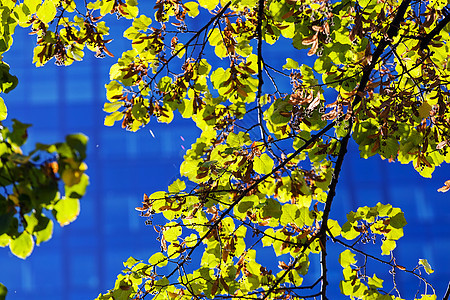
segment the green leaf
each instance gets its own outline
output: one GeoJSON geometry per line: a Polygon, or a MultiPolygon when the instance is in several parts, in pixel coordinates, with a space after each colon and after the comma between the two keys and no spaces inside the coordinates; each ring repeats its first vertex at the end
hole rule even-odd
{"type": "Polygon", "coordinates": [[[36,14],[41,21],[45,23],[48,23],[54,19],[57,13],[55,5],[52,0],[45,0],[44,2],[39,8],[36,13],[36,14]]]}
{"type": "Polygon", "coordinates": [[[172,183],[168,188],[169,193],[174,194],[178,193],[186,189],[186,183],[183,181],[179,179],[178,179],[172,183]]]}
{"type": "Polygon", "coordinates": [[[164,227],[164,229],[163,234],[166,241],[171,242],[177,241],[178,237],[182,234],[182,227],[178,224],[175,222],[168,222],[164,227]]]}
{"type": "Polygon", "coordinates": [[[105,117],[104,124],[106,126],[113,126],[115,122],[123,119],[124,115],[122,112],[119,112],[117,111],[105,117]]]}
{"type": "Polygon", "coordinates": [[[419,265],[422,265],[424,268],[427,274],[431,274],[435,272],[434,271],[431,266],[426,259],[419,259],[419,265]]]}
{"type": "Polygon", "coordinates": [[[102,0],[100,6],[100,13],[101,15],[105,15],[111,12],[114,6],[115,2],[114,0],[102,0]]]}
{"type": "Polygon", "coordinates": [[[296,205],[292,204],[286,204],[282,206],[282,214],[280,218],[280,224],[282,225],[286,225],[291,224],[289,223],[296,224],[297,222],[297,218],[298,218],[300,214],[299,210],[296,205]]]}
{"type": "Polygon", "coordinates": [[[269,217],[276,218],[280,218],[282,214],[282,208],[279,202],[273,199],[269,198],[266,202],[262,209],[263,218],[264,217],[269,217]]]}
{"type": "Polygon", "coordinates": [[[382,251],[382,255],[390,255],[391,251],[392,251],[396,248],[396,244],[395,240],[387,239],[383,241],[381,247],[382,251]]]}
{"type": "Polygon", "coordinates": [[[131,269],[136,263],[140,262],[140,261],[130,256],[127,260],[127,261],[123,263],[124,267],[129,268],[131,269]]]}
{"type": "Polygon", "coordinates": [[[299,69],[299,63],[294,60],[290,58],[288,58],[286,59],[286,63],[287,64],[283,65],[283,69],[293,70],[294,69],[299,69]]]}
{"type": "Polygon", "coordinates": [[[407,223],[403,212],[399,212],[394,216],[390,218],[390,225],[395,228],[399,229],[404,227],[407,223]]]}
{"type": "Polygon", "coordinates": [[[9,245],[11,240],[10,236],[6,233],[4,233],[0,235],[0,247],[5,247],[9,245]]]}
{"type": "Polygon", "coordinates": [[[80,206],[79,199],[69,198],[63,198],[56,203],[53,211],[55,215],[56,219],[60,225],[60,226],[64,226],[69,224],[75,220],[78,216],[80,212],[80,206]]]}
{"type": "Polygon", "coordinates": [[[22,146],[26,141],[28,137],[27,129],[31,126],[30,124],[26,124],[19,121],[15,119],[13,119],[12,132],[9,133],[8,136],[11,141],[12,142],[18,146],[22,146]]]}
{"type": "Polygon", "coordinates": [[[136,3],[136,0],[127,0],[127,5],[122,6],[123,11],[122,15],[126,18],[128,19],[132,19],[137,17],[139,13],[139,9],[136,5],[132,5],[136,3]],[[129,4],[130,3],[132,4],[129,4]]]}
{"type": "Polygon", "coordinates": [[[107,103],[109,102],[104,103],[104,106],[103,111],[110,113],[116,112],[116,111],[122,107],[123,107],[123,102],[119,101],[117,102],[107,103]]]}
{"type": "Polygon", "coordinates": [[[200,6],[201,6],[211,11],[214,10],[219,3],[219,0],[198,0],[200,6]]]}
{"type": "Polygon", "coordinates": [[[133,27],[134,27],[139,30],[146,31],[151,24],[152,23],[152,19],[144,15],[139,16],[141,17],[136,18],[133,22],[133,27]]]}
{"type": "Polygon", "coordinates": [[[37,226],[39,222],[35,214],[31,214],[29,215],[25,215],[24,218],[26,222],[27,225],[25,229],[28,232],[33,232],[35,227],[37,226]]]}
{"type": "Polygon", "coordinates": [[[356,264],[357,261],[355,259],[355,254],[351,252],[351,251],[347,249],[340,253],[339,260],[339,262],[343,268],[345,268],[351,265],[356,264]]]}
{"type": "Polygon", "coordinates": [[[66,185],[65,188],[65,195],[69,197],[70,198],[74,198],[79,199],[83,196],[85,195],[87,187],[89,183],[89,178],[86,174],[82,173],[79,169],[76,173],[79,178],[76,184],[70,186],[66,185]]]}
{"type": "MultiPolygon", "coordinates": [[[[7,211],[10,209],[6,208],[4,212],[3,209],[1,206],[0,207],[2,210],[0,214],[0,234],[6,233],[9,232],[11,227],[13,223],[15,213],[13,210],[7,211]]],[[[0,197],[0,201],[4,202],[5,203],[6,202],[5,199],[1,199],[0,197]]],[[[0,202],[0,206],[2,203],[0,202]]]]}
{"type": "Polygon", "coordinates": [[[368,280],[368,285],[372,288],[376,289],[377,288],[383,288],[383,280],[379,278],[374,274],[373,277],[369,277],[368,280]]]}
{"type": "Polygon", "coordinates": [[[251,144],[251,141],[249,136],[248,133],[240,132],[237,134],[230,132],[230,133],[227,138],[227,144],[231,146],[232,147],[237,147],[239,148],[245,145],[247,145],[251,144]]]}
{"type": "Polygon", "coordinates": [[[264,235],[261,241],[262,241],[262,245],[265,247],[269,246],[273,246],[272,245],[274,241],[273,237],[275,237],[275,233],[273,228],[268,228],[264,233],[264,235]]]}
{"type": "Polygon", "coordinates": [[[187,247],[193,247],[197,244],[198,238],[196,234],[194,233],[191,234],[185,238],[185,242],[187,247]]]}
{"type": "Polygon", "coordinates": [[[435,300],[437,299],[437,295],[433,294],[434,295],[430,295],[422,294],[420,299],[419,297],[417,300],[435,300]]]}
{"type": "Polygon", "coordinates": [[[17,77],[10,74],[10,67],[9,65],[5,63],[0,61],[0,83],[1,87],[0,91],[3,91],[4,93],[8,93],[13,90],[17,86],[18,82],[18,78],[17,77]]]}
{"type": "Polygon", "coordinates": [[[120,288],[114,290],[112,294],[114,300],[128,300],[133,292],[132,288],[126,283],[125,283],[119,287],[120,288]]]}
{"type": "Polygon", "coordinates": [[[346,222],[342,227],[341,236],[348,240],[352,240],[359,236],[360,234],[358,231],[357,232],[351,222],[346,222]]]}
{"type": "Polygon", "coordinates": [[[53,225],[53,221],[47,218],[46,217],[44,221],[40,221],[40,223],[44,223],[43,225],[39,224],[38,227],[43,227],[43,229],[38,229],[40,230],[35,229],[35,233],[34,231],[33,234],[36,238],[36,245],[40,245],[40,243],[47,241],[52,237],[54,224],[53,225]]]}
{"type": "Polygon", "coordinates": [[[6,119],[7,117],[7,108],[4,102],[3,98],[0,97],[0,121],[2,121],[6,119]]]}
{"type": "Polygon", "coordinates": [[[149,264],[160,267],[163,267],[167,265],[168,261],[167,257],[162,253],[160,252],[158,252],[154,254],[148,259],[149,264]]]}
{"type": "Polygon", "coordinates": [[[171,283],[169,281],[166,277],[164,277],[162,278],[157,281],[156,280],[155,287],[157,287],[162,288],[167,286],[171,283]]]}
{"type": "Polygon", "coordinates": [[[334,238],[340,235],[341,233],[341,228],[339,224],[336,220],[330,219],[328,219],[327,225],[329,230],[334,238]]]}
{"type": "Polygon", "coordinates": [[[157,86],[158,86],[158,89],[162,92],[169,92],[171,88],[172,84],[172,79],[170,77],[166,76],[160,79],[157,86]]]}
{"type": "Polygon", "coordinates": [[[0,284],[0,300],[4,300],[6,299],[7,291],[8,291],[6,287],[1,283],[0,284]]]}
{"type": "Polygon", "coordinates": [[[81,133],[77,133],[79,134],[70,134],[66,136],[66,141],[67,145],[71,148],[72,152],[75,154],[75,158],[79,160],[84,160],[86,157],[86,153],[88,138],[87,136],[81,133]]]}
{"type": "Polygon", "coordinates": [[[195,2],[186,2],[188,3],[184,3],[185,8],[186,7],[188,15],[193,18],[195,18],[199,13],[199,12],[198,8],[199,4],[195,2]]]}
{"type": "Polygon", "coordinates": [[[263,153],[260,157],[256,156],[255,158],[254,156],[253,166],[254,170],[258,173],[263,174],[268,174],[273,171],[272,170],[274,166],[274,161],[265,153],[263,153]]]}
{"type": "Polygon", "coordinates": [[[29,233],[25,232],[22,232],[19,236],[14,239],[12,239],[9,245],[11,252],[18,257],[24,259],[28,257],[32,252],[34,247],[34,242],[32,237],[29,233]]]}
{"type": "Polygon", "coordinates": [[[237,206],[237,209],[239,213],[246,213],[247,211],[255,206],[259,203],[259,197],[256,195],[252,195],[250,196],[246,196],[241,200],[237,206]]]}

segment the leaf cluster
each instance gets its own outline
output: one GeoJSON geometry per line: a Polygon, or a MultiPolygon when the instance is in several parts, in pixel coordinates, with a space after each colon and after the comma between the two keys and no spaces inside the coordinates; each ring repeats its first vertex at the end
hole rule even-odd
{"type": "MultiPolygon", "coordinates": [[[[202,133],[186,152],[179,171],[182,177],[171,184],[167,190],[144,195],[142,203],[137,209],[150,225],[155,215],[162,215],[166,222],[154,225],[162,249],[145,262],[129,257],[113,289],[97,299],[197,299],[201,298],[298,299],[320,296],[326,300],[328,283],[327,252],[330,247],[341,247],[340,262],[343,268],[340,292],[352,298],[373,299],[402,299],[395,280],[395,272],[402,271],[418,279],[436,293],[419,271],[433,272],[425,258],[411,271],[378,255],[392,255],[406,223],[403,211],[388,204],[360,207],[348,213],[345,223],[337,216],[330,217],[339,177],[350,138],[357,143],[362,159],[376,155],[391,162],[410,163],[423,177],[430,177],[436,167],[449,162],[450,129],[449,104],[449,42],[447,1],[377,1],[371,0],[331,2],[316,0],[261,0],[207,1],[157,0],[152,12],[139,12],[137,0],[102,0],[80,3],[70,0],[25,1],[1,6],[10,15],[2,17],[5,49],[9,48],[14,25],[29,27],[38,38],[33,60],[39,67],[55,57],[56,64],[67,65],[82,59],[85,47],[100,56],[112,54],[106,49],[108,28],[102,18],[109,13],[131,20],[123,35],[131,44],[110,68],[109,81],[106,85],[105,126],[112,126],[118,121],[126,130],[137,131],[152,121],[170,123],[176,113],[193,121],[202,133]],[[376,275],[368,276],[366,262],[369,258],[392,269],[392,285],[376,275]],[[269,247],[278,268],[260,263],[261,247],[269,247]],[[265,55],[263,50],[272,47],[287,48],[276,60],[265,55]],[[319,257],[322,273],[316,279],[308,269],[319,257]],[[381,252],[374,255],[370,243],[379,241],[381,252]],[[357,265],[354,252],[364,258],[364,265],[357,265]],[[191,261],[199,251],[202,256],[198,264],[191,261]]],[[[75,165],[66,160],[58,161],[60,179],[69,187],[78,186],[75,173],[82,171],[81,156],[75,165]]],[[[15,84],[5,64],[3,92],[15,84]]],[[[56,144],[39,150],[64,156],[56,144]]],[[[435,295],[425,294],[421,299],[435,299],[435,295]]],[[[44,207],[58,211],[57,204],[44,207]]],[[[69,147],[80,150],[68,140],[69,147]]],[[[8,197],[18,190],[13,188],[8,197]]]]}
{"type": "Polygon", "coordinates": [[[35,244],[37,245],[50,239],[52,235],[54,225],[53,218],[63,227],[76,219],[80,210],[79,200],[85,193],[88,182],[88,177],[85,173],[87,166],[83,161],[86,157],[86,147],[87,137],[81,134],[68,135],[65,142],[46,145],[37,143],[36,148],[25,155],[21,149],[27,141],[27,129],[30,125],[13,120],[12,130],[6,127],[1,128],[0,159],[1,163],[0,176],[0,246],[4,247],[8,246],[13,254],[24,259],[32,253],[35,244]]]}

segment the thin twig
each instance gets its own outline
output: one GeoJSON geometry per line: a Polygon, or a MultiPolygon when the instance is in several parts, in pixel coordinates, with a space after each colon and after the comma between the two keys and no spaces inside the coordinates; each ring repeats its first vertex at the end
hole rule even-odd
{"type": "Polygon", "coordinates": [[[231,1],[230,1],[214,16],[190,39],[179,49],[173,53],[171,57],[165,61],[163,65],[154,75],[146,86],[148,87],[148,86],[162,71],[170,62],[173,58],[177,57],[178,54],[182,51],[186,49],[194,40],[198,38],[200,34],[204,31],[213,23],[221,17],[231,4],[231,1]]]}

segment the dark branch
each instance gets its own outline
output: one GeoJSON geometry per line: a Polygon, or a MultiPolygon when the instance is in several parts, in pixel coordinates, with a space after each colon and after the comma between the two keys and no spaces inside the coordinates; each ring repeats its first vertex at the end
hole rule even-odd
{"type": "Polygon", "coordinates": [[[257,32],[257,44],[258,66],[258,85],[257,96],[258,119],[258,123],[260,128],[261,136],[265,145],[267,146],[266,135],[265,129],[263,123],[262,124],[263,118],[263,114],[261,104],[262,89],[263,83],[263,70],[262,63],[263,65],[262,52],[262,20],[264,12],[264,0],[258,0],[258,16],[256,32],[257,32]]]}
{"type": "Polygon", "coordinates": [[[326,295],[327,287],[328,283],[327,274],[327,252],[326,248],[327,244],[326,245],[327,239],[326,234],[325,234],[321,236],[320,235],[321,255],[321,262],[320,260],[321,268],[321,279],[322,277],[321,284],[321,288],[320,292],[321,298],[322,300],[326,300],[328,299],[326,295]]]}
{"type": "Polygon", "coordinates": [[[439,33],[450,21],[450,13],[448,13],[445,11],[444,10],[445,18],[440,21],[439,22],[434,29],[425,36],[426,37],[421,38],[420,47],[421,50],[427,49],[429,44],[434,37],[439,34],[439,33]]]}
{"type": "Polygon", "coordinates": [[[443,298],[443,300],[449,300],[450,294],[450,283],[449,281],[448,286],[446,292],[443,298]]]}
{"type": "Polygon", "coordinates": [[[362,100],[362,96],[365,89],[370,78],[370,76],[378,60],[383,53],[385,48],[390,44],[393,38],[397,35],[399,30],[400,24],[404,19],[404,15],[411,1],[412,0],[404,0],[399,7],[395,16],[388,30],[386,37],[381,40],[378,46],[375,50],[372,56],[371,63],[364,69],[362,77],[354,100],[352,104],[353,109],[362,100]]]}
{"type": "MultiPolygon", "coordinates": [[[[330,183],[322,220],[322,224],[318,236],[320,240],[322,249],[321,258],[322,285],[321,290],[322,299],[327,299],[326,295],[327,283],[326,255],[326,244],[327,240],[326,235],[327,228],[327,223],[331,209],[331,205],[336,194],[336,189],[345,154],[347,153],[348,142],[350,138],[353,124],[353,118],[350,118],[347,133],[342,139],[340,143],[340,149],[333,174],[332,179],[330,183]]],[[[363,74],[354,100],[352,104],[353,109],[361,100],[371,74],[379,58],[383,53],[385,48],[398,33],[400,24],[404,20],[404,15],[408,7],[411,0],[404,0],[401,4],[388,30],[387,37],[382,40],[376,49],[372,57],[372,60],[369,66],[363,70],[363,74]]]]}
{"type": "Polygon", "coordinates": [[[351,136],[352,127],[353,123],[353,118],[349,118],[349,127],[346,136],[341,139],[340,145],[340,149],[330,184],[322,220],[322,224],[318,235],[320,240],[321,252],[321,269],[322,281],[321,292],[322,300],[327,300],[326,293],[328,283],[327,279],[327,275],[326,258],[327,254],[326,247],[327,239],[326,234],[328,217],[331,210],[331,205],[336,194],[336,189],[340,173],[345,156],[347,152],[348,141],[351,136]]]}
{"type": "MultiPolygon", "coordinates": [[[[186,257],[190,257],[195,250],[203,241],[231,211],[247,194],[272,175],[279,170],[285,167],[289,162],[314,143],[327,132],[336,125],[337,122],[341,122],[345,119],[345,115],[342,115],[307,140],[303,146],[299,148],[270,172],[257,180],[240,194],[211,226],[207,232],[199,238],[195,246],[191,248],[186,257]]],[[[387,45],[398,32],[399,27],[404,18],[404,13],[412,0],[404,0],[400,6],[394,19],[390,26],[387,36],[380,43],[372,56],[372,62],[363,71],[363,75],[353,102],[351,107],[355,107],[362,99],[362,96],[370,77],[372,71],[387,45]]],[[[352,128],[352,119],[350,119],[350,124],[347,135],[341,140],[340,160],[336,164],[335,170],[332,182],[330,185],[329,197],[327,198],[328,212],[324,214],[322,227],[319,234],[309,240],[307,244],[311,244],[316,239],[322,236],[326,236],[326,223],[337,183],[337,180],[345,153],[352,128]]],[[[267,292],[263,299],[267,298],[274,290],[279,283],[299,261],[297,257],[289,268],[267,292]]],[[[165,278],[170,278],[176,272],[176,268],[165,278]]],[[[225,6],[221,12],[223,13],[225,6]]]]}
{"type": "Polygon", "coordinates": [[[180,52],[184,50],[189,46],[190,46],[192,42],[198,38],[202,32],[206,30],[210,25],[220,19],[224,13],[228,8],[231,5],[231,1],[230,1],[214,16],[190,39],[179,49],[173,53],[171,57],[165,61],[163,65],[153,76],[150,81],[151,82],[161,73],[165,66],[167,66],[172,59],[176,57],[180,52]]]}

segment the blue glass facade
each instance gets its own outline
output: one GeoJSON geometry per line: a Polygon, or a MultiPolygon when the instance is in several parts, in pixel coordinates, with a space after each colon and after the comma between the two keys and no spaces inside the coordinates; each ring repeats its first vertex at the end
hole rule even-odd
{"type": "MultiPolygon", "coordinates": [[[[108,80],[109,66],[115,62],[116,58],[95,59],[92,53],[87,52],[83,62],[67,67],[57,67],[50,64],[42,68],[35,68],[31,63],[34,38],[22,30],[17,32],[12,50],[3,59],[10,64],[12,73],[19,77],[19,86],[8,95],[4,95],[9,111],[9,116],[34,125],[29,131],[29,143],[60,141],[67,133],[82,132],[89,136],[88,162],[91,183],[86,196],[82,200],[81,214],[74,223],[64,228],[55,228],[53,238],[35,249],[31,257],[24,261],[12,256],[8,249],[0,249],[0,281],[9,288],[8,300],[38,299],[57,300],[93,299],[101,292],[113,286],[116,276],[122,268],[122,263],[130,256],[145,259],[160,248],[156,235],[151,226],[146,226],[134,208],[139,205],[143,194],[163,189],[177,176],[184,151],[198,135],[199,131],[192,123],[180,119],[169,125],[158,124],[153,121],[145,128],[136,133],[126,132],[117,126],[112,128],[103,126],[105,93],[104,85],[108,80]]],[[[377,158],[363,160],[358,157],[356,146],[352,143],[350,155],[346,160],[333,207],[332,218],[342,215],[360,205],[373,205],[378,202],[389,203],[402,208],[409,224],[405,228],[405,237],[400,240],[396,253],[398,263],[408,268],[415,267],[418,258],[427,258],[436,271],[429,278],[442,297],[450,277],[450,260],[447,255],[450,248],[450,215],[448,195],[435,192],[450,176],[450,168],[446,166],[440,168],[433,174],[433,181],[421,178],[410,165],[390,164],[377,158]]],[[[406,292],[412,285],[411,298],[416,290],[415,279],[400,274],[398,278],[399,288],[406,292]]],[[[336,282],[342,273],[337,260],[337,253],[330,253],[330,259],[336,261],[330,264],[330,280],[336,282]]],[[[118,35],[110,49],[118,56],[129,44],[118,35]]],[[[318,274],[320,270],[315,266],[311,266],[311,272],[318,274]]],[[[275,55],[279,47],[266,50],[275,55]]],[[[339,286],[332,286],[331,291],[338,292],[339,286]]]]}

